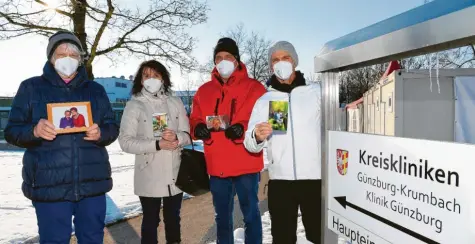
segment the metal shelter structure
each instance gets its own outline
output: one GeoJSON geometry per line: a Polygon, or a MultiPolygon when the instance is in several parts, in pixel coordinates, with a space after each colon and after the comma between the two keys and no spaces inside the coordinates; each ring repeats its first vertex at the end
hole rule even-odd
{"type": "Polygon", "coordinates": [[[327,130],[341,130],[341,122],[337,116],[337,110],[339,106],[339,81],[338,72],[401,59],[450,49],[470,45],[475,45],[475,0],[436,0],[339,38],[326,43],[319,54],[314,59],[314,71],[322,74],[322,109],[323,113],[322,134],[322,159],[323,191],[324,203],[322,213],[325,222],[322,243],[334,244],[337,240],[336,235],[328,231],[327,222],[327,214],[328,198],[326,194],[328,180],[326,175],[327,169],[327,130]]]}

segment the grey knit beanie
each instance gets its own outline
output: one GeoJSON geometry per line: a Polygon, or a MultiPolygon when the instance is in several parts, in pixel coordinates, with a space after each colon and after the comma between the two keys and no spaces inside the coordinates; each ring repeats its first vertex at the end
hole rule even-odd
{"type": "Polygon", "coordinates": [[[71,32],[62,30],[63,31],[59,31],[54,34],[49,38],[49,42],[47,48],[47,57],[49,61],[57,47],[63,43],[71,43],[78,47],[79,51],[80,50],[81,54],[84,52],[81,44],[79,39],[71,32]]]}
{"type": "Polygon", "coordinates": [[[272,54],[277,51],[280,50],[288,52],[292,58],[295,64],[295,66],[298,66],[298,62],[299,62],[297,53],[294,47],[290,42],[284,41],[279,41],[272,45],[269,50],[268,55],[269,64],[273,63],[272,62],[271,57],[272,59],[272,54]]]}

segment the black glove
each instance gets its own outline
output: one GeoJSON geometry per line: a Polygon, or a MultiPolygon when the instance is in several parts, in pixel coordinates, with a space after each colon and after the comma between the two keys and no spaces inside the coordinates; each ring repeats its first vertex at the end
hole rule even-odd
{"type": "Polygon", "coordinates": [[[206,124],[202,123],[198,123],[200,124],[197,124],[194,130],[194,134],[195,138],[202,140],[207,140],[211,138],[211,136],[210,132],[207,127],[206,124]]]}
{"type": "Polygon", "coordinates": [[[235,124],[229,127],[225,130],[225,134],[226,138],[233,140],[239,139],[242,138],[242,137],[244,133],[244,126],[240,124],[235,124]]]}

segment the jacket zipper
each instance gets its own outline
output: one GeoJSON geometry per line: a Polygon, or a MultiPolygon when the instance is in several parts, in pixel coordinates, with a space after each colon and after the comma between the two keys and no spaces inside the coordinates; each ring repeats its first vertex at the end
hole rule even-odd
{"type": "Polygon", "coordinates": [[[231,125],[232,123],[233,118],[235,111],[235,105],[236,99],[232,99],[231,106],[230,122],[231,125]]]}
{"type": "MultiPolygon", "coordinates": [[[[76,135],[73,134],[72,136],[71,147],[73,148],[72,152],[72,156],[74,160],[73,166],[74,164],[73,171],[73,175],[74,181],[73,179],[74,189],[74,193],[76,201],[79,201],[78,187],[79,181],[79,174],[78,159],[76,156],[76,148],[74,144],[75,144],[76,140],[76,135]]],[[[71,89],[68,87],[67,86],[68,97],[71,97],[71,89]]]]}
{"type": "Polygon", "coordinates": [[[167,185],[168,187],[169,196],[171,197],[172,196],[171,191],[170,185],[167,185]]]}
{"type": "Polygon", "coordinates": [[[219,102],[220,104],[220,100],[219,97],[216,101],[216,102],[214,113],[216,117],[218,114],[219,102]]]}
{"type": "Polygon", "coordinates": [[[295,144],[294,131],[294,127],[293,118],[292,120],[293,115],[291,107],[291,91],[289,94],[289,117],[291,125],[291,131],[292,145],[293,163],[294,176],[294,180],[297,180],[296,161],[295,152],[295,144]]]}
{"type": "Polygon", "coordinates": [[[73,139],[72,143],[73,151],[74,165],[74,185],[76,201],[80,200],[79,199],[78,189],[79,179],[78,164],[78,160],[75,154],[76,154],[76,150],[74,146],[74,142],[76,137],[73,134],[73,139]]]}

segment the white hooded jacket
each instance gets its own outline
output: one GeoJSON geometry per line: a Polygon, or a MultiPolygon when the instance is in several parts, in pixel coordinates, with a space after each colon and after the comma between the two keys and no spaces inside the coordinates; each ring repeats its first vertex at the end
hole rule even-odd
{"type": "Polygon", "coordinates": [[[268,167],[270,179],[277,180],[314,180],[321,179],[321,89],[319,84],[307,82],[305,86],[299,86],[295,88],[289,93],[281,92],[274,89],[270,88],[268,92],[258,99],[253,109],[245,137],[244,145],[249,152],[256,153],[262,150],[267,150],[268,167]],[[270,101],[289,101],[287,132],[274,131],[272,135],[265,141],[259,144],[256,141],[254,133],[255,126],[260,123],[268,121],[270,101]]]}

